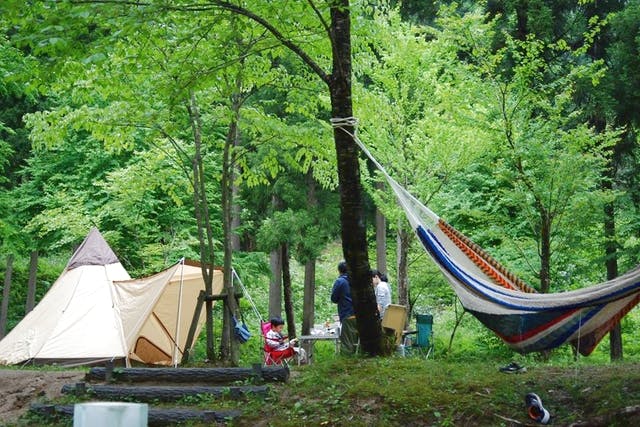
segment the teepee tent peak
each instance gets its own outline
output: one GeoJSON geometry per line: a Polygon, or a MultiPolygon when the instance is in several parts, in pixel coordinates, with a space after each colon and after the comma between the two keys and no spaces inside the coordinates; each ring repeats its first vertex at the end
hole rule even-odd
{"type": "Polygon", "coordinates": [[[119,263],[119,260],[113,251],[97,228],[93,227],[82,243],[75,252],[67,264],[66,269],[70,270],[77,267],[85,265],[106,265],[119,263]]]}
{"type": "Polygon", "coordinates": [[[112,288],[114,280],[130,280],[129,275],[97,229],[93,229],[73,255],[66,267],[39,303],[0,342],[0,364],[13,364],[31,360],[59,362],[65,360],[67,364],[126,357],[127,353],[122,334],[122,326],[118,315],[112,304],[112,288]]]}

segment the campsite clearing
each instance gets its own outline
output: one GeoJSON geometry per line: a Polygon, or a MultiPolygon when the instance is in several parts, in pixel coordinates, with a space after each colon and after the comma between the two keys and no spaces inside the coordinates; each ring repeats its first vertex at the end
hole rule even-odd
{"type": "MultiPolygon", "coordinates": [[[[357,359],[343,358],[320,360],[310,366],[294,367],[288,383],[269,384],[274,390],[268,397],[258,396],[239,399],[197,399],[180,403],[192,409],[239,409],[243,414],[232,424],[238,426],[265,426],[275,422],[280,426],[319,425],[385,426],[424,425],[476,425],[483,426],[506,425],[537,425],[528,418],[523,397],[530,392],[537,393],[551,413],[554,425],[625,426],[640,423],[640,365],[637,361],[608,364],[566,363],[558,365],[537,362],[529,358],[518,359],[518,363],[528,366],[527,372],[515,374],[500,373],[498,369],[505,362],[461,360],[454,361],[391,357],[387,358],[357,359]]],[[[62,385],[76,382],[84,377],[84,371],[9,370],[0,370],[0,391],[5,401],[0,411],[0,425],[28,425],[24,419],[16,424],[9,424],[27,411],[31,403],[39,402],[60,403],[62,385]]]]}

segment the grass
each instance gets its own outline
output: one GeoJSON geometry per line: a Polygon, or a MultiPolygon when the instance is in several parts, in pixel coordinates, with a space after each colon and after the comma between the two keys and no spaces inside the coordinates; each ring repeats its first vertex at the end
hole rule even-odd
{"type": "MultiPolygon", "coordinates": [[[[625,407],[640,404],[640,368],[637,363],[618,363],[610,365],[572,365],[556,366],[539,363],[527,366],[527,372],[520,374],[503,374],[498,371],[499,364],[483,361],[460,363],[456,361],[392,357],[370,359],[348,358],[331,359],[309,366],[295,368],[289,384],[276,386],[266,403],[258,406],[254,414],[249,413],[233,424],[241,426],[257,425],[280,426],[324,425],[383,426],[427,425],[507,425],[529,422],[524,404],[524,396],[529,392],[538,393],[553,417],[555,425],[589,420],[595,416],[608,416],[625,407]]],[[[610,419],[606,425],[629,425],[629,419],[610,419]]]]}
{"type": "MultiPolygon", "coordinates": [[[[174,403],[153,402],[153,406],[178,407],[205,410],[220,410],[239,409],[244,415],[228,424],[232,426],[448,426],[491,426],[536,425],[527,415],[523,397],[530,392],[537,393],[551,414],[553,425],[579,424],[615,426],[640,425],[640,362],[635,358],[629,361],[614,363],[588,358],[573,359],[565,357],[564,352],[554,351],[546,361],[538,355],[516,356],[514,360],[527,368],[527,372],[516,374],[500,373],[498,368],[512,359],[479,352],[462,359],[438,349],[434,358],[392,356],[383,358],[347,357],[334,356],[330,343],[318,343],[313,365],[292,367],[290,381],[284,384],[270,384],[269,396],[217,397],[205,395],[186,398],[174,403]],[[635,407],[635,414],[619,415],[627,407],[635,407]]],[[[70,426],[70,419],[55,422],[27,414],[18,425],[70,426]]],[[[54,404],[70,404],[78,402],[78,398],[66,395],[54,404]]],[[[201,426],[198,422],[187,426],[201,426]]]]}

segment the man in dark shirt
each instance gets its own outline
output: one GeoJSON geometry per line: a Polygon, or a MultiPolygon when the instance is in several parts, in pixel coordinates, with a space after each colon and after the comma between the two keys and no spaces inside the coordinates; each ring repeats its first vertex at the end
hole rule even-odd
{"type": "Polygon", "coordinates": [[[338,265],[339,276],[336,280],[333,285],[331,296],[331,301],[337,304],[339,318],[341,323],[340,336],[340,340],[341,344],[340,348],[342,354],[355,354],[358,337],[355,314],[352,301],[350,289],[350,281],[348,273],[348,267],[345,261],[341,261],[338,265]]]}

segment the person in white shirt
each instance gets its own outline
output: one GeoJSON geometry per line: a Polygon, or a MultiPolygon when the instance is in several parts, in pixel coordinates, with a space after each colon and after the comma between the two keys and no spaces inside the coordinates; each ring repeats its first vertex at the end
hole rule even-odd
{"type": "Polygon", "coordinates": [[[391,291],[389,286],[387,282],[387,278],[384,274],[377,270],[371,270],[372,284],[375,289],[375,293],[378,311],[381,319],[384,317],[384,313],[386,309],[391,303],[391,291]]]}

